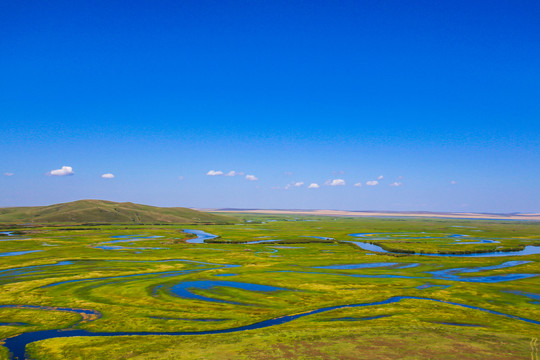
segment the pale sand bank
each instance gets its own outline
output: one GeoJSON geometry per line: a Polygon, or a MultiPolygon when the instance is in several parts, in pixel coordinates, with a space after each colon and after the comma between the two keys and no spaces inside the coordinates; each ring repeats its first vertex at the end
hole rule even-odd
{"type": "Polygon", "coordinates": [[[535,213],[527,214],[514,214],[470,213],[440,212],[406,211],[402,212],[398,211],[355,211],[333,210],[299,210],[263,209],[196,209],[203,211],[225,213],[242,213],[265,214],[303,215],[334,216],[374,217],[415,217],[438,218],[451,218],[482,219],[505,220],[535,220],[540,221],[540,214],[535,213]]]}

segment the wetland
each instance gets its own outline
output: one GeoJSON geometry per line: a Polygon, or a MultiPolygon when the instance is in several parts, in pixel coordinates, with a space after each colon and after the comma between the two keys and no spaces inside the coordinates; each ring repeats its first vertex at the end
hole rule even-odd
{"type": "Polygon", "coordinates": [[[341,217],[234,214],[239,221],[234,224],[212,225],[146,225],[54,226],[12,226],[3,230],[0,255],[0,359],[260,359],[342,359],[425,358],[515,359],[539,357],[535,341],[540,333],[540,309],[538,303],[540,291],[540,223],[533,221],[505,221],[457,219],[347,218],[341,217]]]}

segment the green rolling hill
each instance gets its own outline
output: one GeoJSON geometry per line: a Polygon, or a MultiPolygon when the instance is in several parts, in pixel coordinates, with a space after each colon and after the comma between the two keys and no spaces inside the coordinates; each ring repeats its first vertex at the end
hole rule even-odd
{"type": "Polygon", "coordinates": [[[99,224],[119,223],[124,224],[162,224],[166,223],[175,224],[225,224],[238,222],[235,218],[228,216],[216,215],[181,207],[157,207],[126,202],[122,203],[100,200],[80,200],[77,201],[46,206],[26,207],[16,207],[0,208],[0,223],[31,223],[35,224],[50,223],[99,224]]]}

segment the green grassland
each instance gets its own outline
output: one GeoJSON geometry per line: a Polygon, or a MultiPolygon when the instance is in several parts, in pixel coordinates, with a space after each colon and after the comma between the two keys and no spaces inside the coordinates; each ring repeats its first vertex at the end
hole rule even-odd
{"type": "Polygon", "coordinates": [[[82,224],[87,223],[92,224],[101,223],[108,224],[112,223],[143,224],[167,223],[182,224],[216,223],[223,224],[233,223],[237,220],[229,216],[206,213],[186,208],[167,208],[136,204],[128,202],[122,203],[100,200],[82,200],[78,201],[47,206],[0,208],[0,223],[36,223],[40,224],[51,223],[58,223],[62,224],[73,223],[82,224]]]}
{"type": "MultiPolygon", "coordinates": [[[[307,216],[253,215],[237,213],[230,224],[164,225],[107,225],[61,226],[57,223],[48,225],[8,227],[17,236],[0,236],[0,253],[41,250],[21,255],[0,257],[0,305],[31,305],[88,309],[101,312],[102,317],[81,319],[79,314],[54,309],[0,308],[0,337],[0,339],[38,330],[75,328],[98,332],[192,332],[234,328],[262,321],[333,306],[379,302],[398,296],[413,297],[394,302],[360,307],[344,307],[298,318],[289,322],[264,328],[213,335],[61,337],[30,343],[26,352],[34,359],[427,359],[538,359],[540,325],[453,304],[458,303],[525,318],[540,322],[540,302],[523,294],[540,294],[540,277],[531,276],[517,280],[494,282],[469,282],[464,280],[481,276],[504,276],[510,274],[540,274],[540,255],[493,257],[442,257],[378,253],[363,250],[347,241],[371,241],[396,252],[453,253],[520,249],[528,245],[540,245],[540,223],[531,221],[504,221],[384,218],[342,218],[307,216]],[[273,286],[285,290],[268,292],[244,290],[225,286],[191,289],[191,293],[223,301],[217,302],[176,296],[169,291],[172,286],[185,281],[229,281],[273,286]],[[516,266],[473,272],[457,272],[462,280],[435,278],[431,272],[445,269],[491,267],[510,261],[525,261],[516,266]],[[220,236],[204,244],[186,243],[194,235],[183,233],[184,228],[202,230],[220,236]],[[397,263],[386,266],[351,269],[321,269],[332,264],[397,263]],[[458,244],[451,234],[498,241],[498,243],[458,244]],[[132,241],[108,243],[122,236],[139,235],[132,241]],[[274,243],[245,244],[257,240],[280,240],[274,243]],[[351,233],[386,234],[354,238],[351,233]],[[98,246],[121,246],[109,251],[98,246]]],[[[0,359],[9,359],[7,349],[0,346],[0,359]]]]}

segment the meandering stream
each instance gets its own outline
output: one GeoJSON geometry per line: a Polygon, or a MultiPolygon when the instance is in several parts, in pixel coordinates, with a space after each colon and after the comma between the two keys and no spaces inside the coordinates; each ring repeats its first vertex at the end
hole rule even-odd
{"type": "MultiPolygon", "coordinates": [[[[374,306],[397,303],[403,300],[430,301],[478,311],[529,323],[540,326],[540,321],[467,304],[442,300],[428,297],[406,296],[394,296],[380,301],[329,306],[310,310],[299,314],[287,315],[236,327],[204,331],[178,332],[91,332],[86,330],[73,328],[27,332],[5,339],[5,345],[16,359],[24,359],[26,345],[32,342],[48,339],[78,336],[110,336],[157,335],[180,336],[221,334],[266,328],[290,322],[302,317],[314,315],[337,309],[374,306]]],[[[464,274],[508,268],[527,264],[531,261],[507,261],[497,265],[478,267],[465,267],[431,271],[425,271],[426,276],[395,274],[328,273],[323,270],[351,270],[376,269],[400,271],[404,269],[420,266],[420,263],[381,262],[314,266],[321,271],[279,271],[284,272],[357,277],[417,279],[484,283],[493,283],[530,278],[539,275],[525,273],[488,276],[460,276],[464,274]]],[[[267,285],[219,280],[197,280],[172,283],[168,281],[161,285],[156,285],[153,290],[154,295],[162,288],[170,295],[198,301],[207,301],[238,305],[252,305],[234,301],[224,300],[196,294],[191,290],[196,289],[208,290],[217,287],[229,287],[249,291],[264,292],[292,290],[267,285]]],[[[145,276],[168,277],[205,271],[232,268],[241,265],[216,264],[180,259],[166,259],[164,260],[135,260],[132,262],[168,262],[177,261],[197,264],[197,268],[147,273],[140,273],[103,277],[74,279],[58,281],[41,287],[46,288],[72,283],[98,281],[106,285],[109,280],[124,279],[145,276]]],[[[75,327],[84,322],[93,321],[101,317],[100,313],[94,310],[32,305],[7,305],[0,305],[1,308],[39,309],[49,311],[66,311],[81,314],[81,320],[75,327]]],[[[520,251],[471,254],[408,254],[412,255],[454,257],[481,257],[531,255],[540,253],[540,246],[529,246],[520,251]]],[[[79,260],[61,261],[52,264],[38,265],[0,270],[0,277],[23,276],[35,273],[43,268],[54,266],[70,266],[79,260]]],[[[219,237],[203,231],[186,229],[184,232],[197,235],[197,238],[186,240],[191,244],[202,244],[206,240],[219,237]]],[[[101,245],[157,238],[148,236],[130,235],[117,237],[113,240],[99,244],[101,245]]],[[[373,244],[359,241],[349,241],[365,250],[384,253],[393,253],[373,244]]],[[[389,316],[390,314],[363,318],[336,318],[332,321],[372,320],[389,316]]],[[[229,319],[186,319],[166,318],[172,320],[214,321],[219,322],[229,319]]],[[[449,285],[428,284],[417,286],[418,290],[434,287],[448,287],[449,285]]],[[[539,295],[509,290],[510,292],[535,299],[539,295]]],[[[26,252],[0,253],[0,256],[21,255],[26,252]]],[[[247,243],[252,244],[280,241],[267,239],[247,243]]],[[[472,324],[444,323],[439,324],[462,326],[479,326],[472,324]]],[[[465,236],[454,234],[448,237],[460,240],[465,236]]],[[[273,250],[284,248],[295,248],[288,246],[275,246],[273,250]]],[[[369,234],[349,234],[356,237],[364,237],[369,234]]],[[[494,240],[487,240],[484,242],[497,242],[494,240]]],[[[131,260],[111,260],[115,261],[133,261],[131,260]]],[[[216,274],[223,276],[235,274],[216,274]]],[[[9,323],[13,326],[18,323],[9,323]]]]}
{"type": "MultiPolygon", "coordinates": [[[[540,254],[540,246],[527,245],[523,250],[515,251],[504,251],[484,252],[461,254],[422,253],[408,253],[385,250],[380,246],[368,242],[358,241],[347,241],[365,250],[375,252],[408,255],[428,256],[451,257],[490,257],[513,256],[520,256],[540,254]]],[[[499,242],[494,240],[479,239],[475,242],[459,242],[459,244],[469,244],[488,243],[499,242]]],[[[353,233],[348,236],[363,238],[377,234],[363,233],[353,233]]],[[[461,238],[466,235],[453,234],[446,237],[447,238],[461,238]]],[[[440,239],[442,238],[426,237],[420,239],[440,239]]]]}
{"type": "Polygon", "coordinates": [[[429,301],[446,304],[479,311],[537,325],[540,325],[540,321],[530,319],[500,312],[471,305],[424,297],[406,296],[396,296],[383,300],[374,302],[339,305],[319,308],[298,314],[284,316],[237,327],[205,331],[183,332],[91,332],[86,330],[78,329],[47,330],[23,333],[4,340],[6,346],[15,359],[24,359],[26,345],[32,342],[54,338],[80,336],[94,337],[99,336],[132,336],[137,335],[141,336],[154,335],[183,336],[220,334],[252,330],[275,326],[290,322],[299,318],[334,310],[346,308],[365,307],[397,303],[403,300],[410,300],[429,301]]]}

